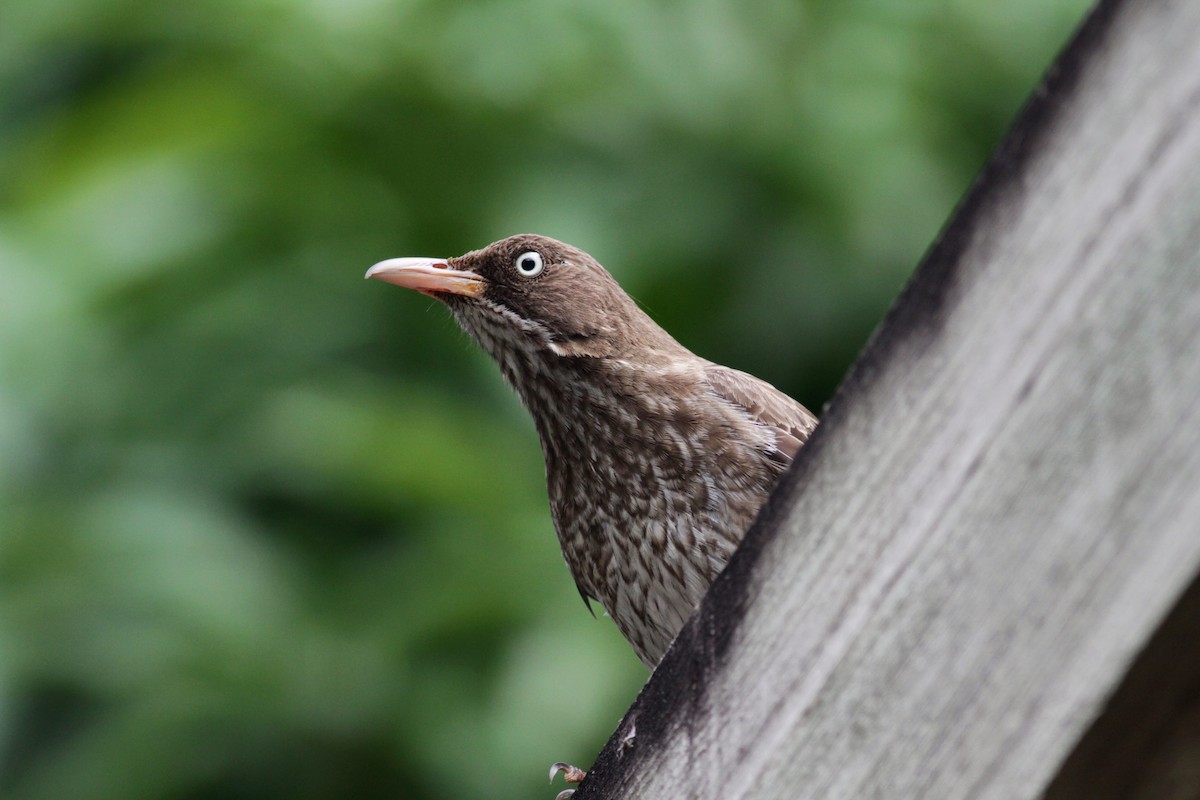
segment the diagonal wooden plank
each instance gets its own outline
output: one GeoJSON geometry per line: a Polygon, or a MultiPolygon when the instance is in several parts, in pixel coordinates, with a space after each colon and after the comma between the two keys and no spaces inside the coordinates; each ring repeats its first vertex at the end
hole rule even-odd
{"type": "MultiPolygon", "coordinates": [[[[1200,573],[1200,5],[1190,0],[1101,2],[1053,68],[857,363],[792,472],[604,750],[575,799],[632,797],[759,798],[919,797],[1030,798],[1042,796],[1062,770],[1053,797],[1080,796],[1063,765],[1077,748],[1083,755],[1120,702],[1132,663],[1158,630],[1195,631],[1195,625],[1160,626],[1200,573]]],[[[1153,796],[1195,797],[1200,789],[1183,781],[1179,793],[1153,796]]],[[[1182,736],[1184,724],[1157,728],[1182,736]]]]}

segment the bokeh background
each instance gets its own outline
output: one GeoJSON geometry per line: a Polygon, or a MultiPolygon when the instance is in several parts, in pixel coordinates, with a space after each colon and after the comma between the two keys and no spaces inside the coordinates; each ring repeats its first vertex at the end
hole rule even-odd
{"type": "Polygon", "coordinates": [[[590,762],[647,675],[608,620],[588,616],[561,561],[547,511],[535,431],[493,367],[432,300],[361,278],[366,266],[386,256],[458,254],[514,232],[540,231],[592,251],[675,336],[704,356],[759,374],[819,410],[1084,9],[1087,0],[700,0],[690,3],[629,0],[325,0],[281,1],[9,0],[0,3],[0,795],[8,800],[112,800],[228,798],[552,798],[544,773],[552,760],[590,762]]]}

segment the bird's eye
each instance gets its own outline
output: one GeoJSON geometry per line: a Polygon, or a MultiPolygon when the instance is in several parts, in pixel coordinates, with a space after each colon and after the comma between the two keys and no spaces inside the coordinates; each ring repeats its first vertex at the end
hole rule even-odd
{"type": "Polygon", "coordinates": [[[539,275],[544,269],[544,263],[541,254],[535,251],[528,251],[516,257],[515,265],[518,272],[523,276],[529,278],[539,275]]]}

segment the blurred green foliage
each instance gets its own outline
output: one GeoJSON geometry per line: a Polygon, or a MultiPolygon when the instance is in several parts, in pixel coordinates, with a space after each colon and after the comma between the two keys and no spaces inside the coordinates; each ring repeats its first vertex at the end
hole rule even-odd
{"type": "Polygon", "coordinates": [[[649,2],[360,0],[148,2],[144,0],[7,0],[0,9],[0,795],[11,800],[184,798],[550,798],[543,774],[553,759],[588,763],[647,676],[610,623],[587,615],[561,562],[546,506],[534,429],[492,366],[432,300],[360,279],[366,266],[389,255],[455,255],[516,231],[540,231],[589,249],[673,334],[702,355],[761,375],[819,409],[1087,3],[1083,0],[862,0],[649,2]]]}

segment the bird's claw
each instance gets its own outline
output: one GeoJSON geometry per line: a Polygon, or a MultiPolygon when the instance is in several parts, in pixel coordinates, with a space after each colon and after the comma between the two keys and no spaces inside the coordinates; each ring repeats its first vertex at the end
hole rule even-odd
{"type": "Polygon", "coordinates": [[[556,762],[551,766],[549,774],[549,780],[553,781],[554,777],[561,771],[564,775],[565,781],[569,783],[580,783],[587,775],[586,771],[565,762],[556,762]]]}
{"type": "MultiPolygon", "coordinates": [[[[587,775],[586,771],[565,762],[557,762],[551,766],[549,776],[551,782],[560,771],[564,774],[564,779],[569,783],[580,783],[587,775]]],[[[556,796],[555,800],[567,800],[573,796],[576,790],[573,787],[562,791],[556,796]]]]}

